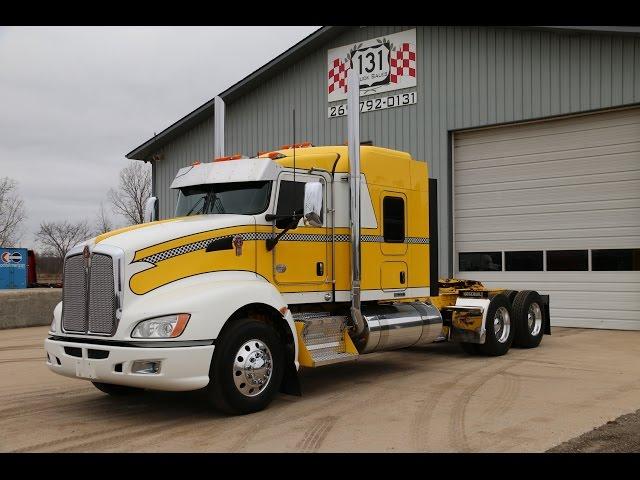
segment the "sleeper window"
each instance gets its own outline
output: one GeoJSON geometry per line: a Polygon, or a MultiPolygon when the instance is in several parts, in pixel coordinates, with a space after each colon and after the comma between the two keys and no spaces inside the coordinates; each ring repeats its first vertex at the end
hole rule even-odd
{"type": "Polygon", "coordinates": [[[388,196],[383,198],[383,232],[384,242],[391,243],[403,243],[405,239],[405,214],[404,199],[397,197],[392,197],[388,196]]]}

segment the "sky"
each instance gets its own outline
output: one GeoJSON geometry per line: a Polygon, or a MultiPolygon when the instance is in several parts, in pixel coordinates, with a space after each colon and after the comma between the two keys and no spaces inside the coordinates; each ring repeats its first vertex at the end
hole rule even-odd
{"type": "Polygon", "coordinates": [[[112,213],[107,197],[108,188],[117,187],[119,170],[128,164],[125,154],[281,53],[317,29],[317,26],[255,27],[226,27],[0,27],[0,177],[8,176],[19,182],[19,191],[25,203],[27,214],[21,246],[28,248],[38,247],[33,236],[41,221],[86,220],[94,224],[102,202],[116,224],[123,225],[125,220],[112,213]]]}

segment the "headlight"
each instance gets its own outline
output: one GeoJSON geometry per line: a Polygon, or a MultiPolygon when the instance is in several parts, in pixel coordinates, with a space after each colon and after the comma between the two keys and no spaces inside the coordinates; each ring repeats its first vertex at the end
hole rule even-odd
{"type": "Polygon", "coordinates": [[[51,323],[50,327],[50,331],[53,332],[55,332],[56,325],[55,316],[54,316],[51,323]]]}
{"type": "Polygon", "coordinates": [[[177,314],[154,318],[142,321],[136,325],[132,332],[131,336],[135,338],[174,338],[180,336],[187,324],[191,314],[177,314]]]}

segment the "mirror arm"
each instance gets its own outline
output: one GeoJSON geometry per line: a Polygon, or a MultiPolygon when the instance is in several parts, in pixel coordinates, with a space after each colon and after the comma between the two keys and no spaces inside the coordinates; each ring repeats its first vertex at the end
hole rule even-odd
{"type": "MultiPolygon", "coordinates": [[[[292,220],[290,224],[274,237],[266,239],[266,245],[267,251],[271,251],[276,245],[281,237],[285,234],[291,229],[296,227],[299,221],[302,217],[302,215],[291,215],[292,220]]],[[[290,216],[285,216],[286,218],[290,216]]]]}

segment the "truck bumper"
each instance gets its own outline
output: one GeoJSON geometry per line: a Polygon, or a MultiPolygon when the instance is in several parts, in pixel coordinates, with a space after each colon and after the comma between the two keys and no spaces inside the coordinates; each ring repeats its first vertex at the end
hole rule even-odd
{"type": "Polygon", "coordinates": [[[209,383],[209,370],[214,349],[213,345],[166,347],[112,346],[105,343],[98,344],[47,338],[44,344],[46,355],[46,363],[50,370],[64,376],[98,382],[150,389],[170,391],[185,391],[203,388],[209,383]],[[159,370],[155,373],[133,373],[132,368],[135,361],[150,361],[159,362],[159,370]]]}

